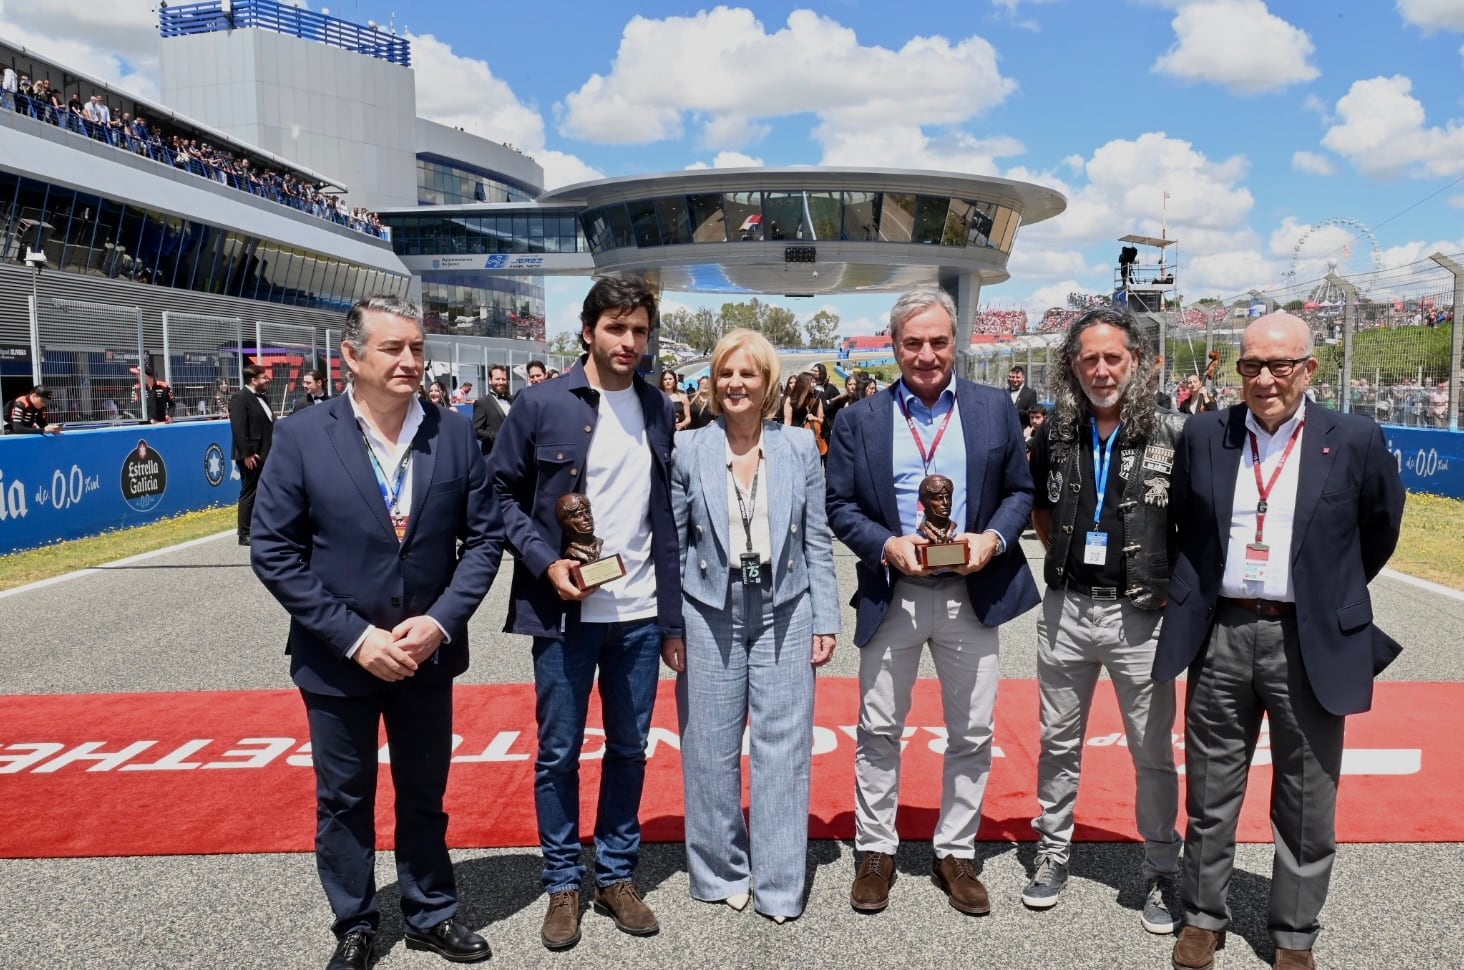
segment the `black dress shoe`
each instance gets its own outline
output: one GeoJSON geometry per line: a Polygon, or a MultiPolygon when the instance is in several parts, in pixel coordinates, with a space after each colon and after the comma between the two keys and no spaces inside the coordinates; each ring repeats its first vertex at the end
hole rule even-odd
{"type": "Polygon", "coordinates": [[[251,545],[251,537],[248,535],[243,535],[238,537],[238,545],[247,547],[251,545]]]}
{"type": "Polygon", "coordinates": [[[374,942],[372,936],[362,931],[353,931],[340,940],[333,956],[325,970],[369,970],[373,953],[374,942]]]}
{"type": "Polygon", "coordinates": [[[405,935],[406,949],[433,951],[450,962],[469,963],[482,961],[491,958],[491,950],[484,938],[451,919],[446,919],[425,932],[408,931],[405,935]]]}

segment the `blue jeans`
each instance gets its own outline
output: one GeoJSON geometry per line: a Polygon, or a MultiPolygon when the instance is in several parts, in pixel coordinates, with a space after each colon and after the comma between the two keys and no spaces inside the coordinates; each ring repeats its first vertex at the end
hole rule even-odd
{"type": "Polygon", "coordinates": [[[605,886],[634,877],[640,842],[639,810],[645,775],[645,751],[658,682],[661,636],[655,619],[604,624],[580,623],[573,639],[535,638],[533,646],[539,750],[535,764],[535,803],[544,864],[542,882],[547,893],[581,888],[586,869],[581,863],[579,767],[590,693],[598,672],[605,740],[595,831],[597,885],[605,886]]]}

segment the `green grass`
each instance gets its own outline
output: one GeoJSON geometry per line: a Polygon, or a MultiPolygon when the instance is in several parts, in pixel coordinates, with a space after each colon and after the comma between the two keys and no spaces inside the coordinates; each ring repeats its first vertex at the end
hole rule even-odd
{"type": "MultiPolygon", "coordinates": [[[[230,506],[192,513],[138,527],[89,538],[74,540],[0,557],[0,590],[7,589],[233,529],[237,512],[230,506]]],[[[1399,571],[1458,589],[1464,589],[1464,501],[1412,493],[1407,500],[1399,545],[1389,565],[1399,571]]]]}
{"type": "Polygon", "coordinates": [[[159,549],[235,528],[238,513],[233,505],[189,513],[141,526],[86,538],[61,542],[31,550],[0,556],[0,590],[7,589],[159,549]]]}
{"type": "Polygon", "coordinates": [[[1436,496],[1410,493],[1407,498],[1399,545],[1388,565],[1395,570],[1458,589],[1464,589],[1464,501],[1436,496]]]}

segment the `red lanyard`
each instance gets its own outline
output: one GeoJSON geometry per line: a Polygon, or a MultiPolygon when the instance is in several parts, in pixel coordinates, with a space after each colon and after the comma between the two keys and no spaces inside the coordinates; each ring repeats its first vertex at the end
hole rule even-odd
{"type": "Polygon", "coordinates": [[[1262,544],[1265,516],[1268,510],[1268,499],[1305,425],[1304,418],[1293,431],[1277,465],[1266,483],[1262,483],[1261,461],[1257,437],[1254,432],[1248,432],[1253,461],[1253,467],[1258,495],[1256,510],[1257,514],[1256,545],[1262,544]]]}
{"type": "Polygon", "coordinates": [[[947,413],[937,431],[928,454],[912,417],[908,401],[902,395],[900,399],[901,409],[916,445],[922,460],[924,471],[928,474],[931,462],[934,458],[937,449],[955,411],[955,401],[947,413]]]}

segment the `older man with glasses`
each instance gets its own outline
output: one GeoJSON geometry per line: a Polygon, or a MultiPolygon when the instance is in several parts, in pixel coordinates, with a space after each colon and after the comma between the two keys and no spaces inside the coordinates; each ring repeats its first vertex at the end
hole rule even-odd
{"type": "Polygon", "coordinates": [[[1306,322],[1285,312],[1260,317],[1245,330],[1239,362],[1243,403],[1220,412],[1197,414],[1188,421],[1176,457],[1171,514],[1181,538],[1154,664],[1154,679],[1162,684],[1188,670],[1185,722],[1188,823],[1180,891],[1185,924],[1171,959],[1178,970],[1210,970],[1231,918],[1227,898],[1234,863],[1236,827],[1263,716],[1269,721],[1273,774],[1271,805],[1275,850],[1268,919],[1278,970],[1310,970],[1335,854],[1335,814],[1346,715],[1370,709],[1374,678],[1402,649],[1373,624],[1368,585],[1386,563],[1398,540],[1404,497],[1398,468],[1376,423],[1360,416],[1337,413],[1306,400],[1306,389],[1318,366],[1306,322]]]}

